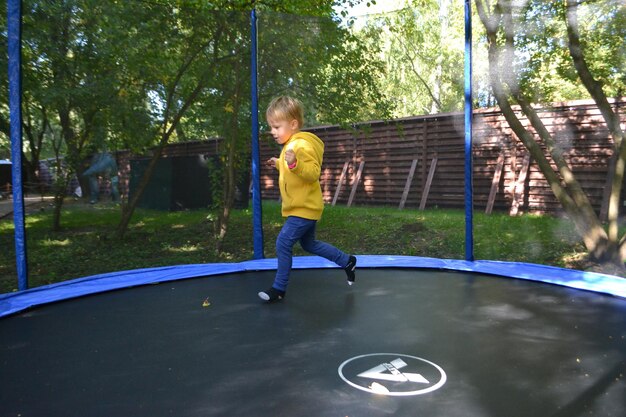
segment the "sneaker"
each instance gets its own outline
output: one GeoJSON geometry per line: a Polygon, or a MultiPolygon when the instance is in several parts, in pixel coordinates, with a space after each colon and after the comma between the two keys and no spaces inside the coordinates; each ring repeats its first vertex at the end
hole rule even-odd
{"type": "Polygon", "coordinates": [[[348,263],[344,268],[345,271],[347,276],[347,281],[349,285],[350,285],[354,284],[355,280],[355,272],[354,272],[356,268],[357,258],[356,257],[351,255],[349,258],[349,262],[348,263]]]}
{"type": "Polygon", "coordinates": [[[269,290],[259,292],[258,295],[262,300],[269,302],[273,302],[282,300],[285,296],[285,291],[281,291],[272,287],[268,289],[269,290]]]}

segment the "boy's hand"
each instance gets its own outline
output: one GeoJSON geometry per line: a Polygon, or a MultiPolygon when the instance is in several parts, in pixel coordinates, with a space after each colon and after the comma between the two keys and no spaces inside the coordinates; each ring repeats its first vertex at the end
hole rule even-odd
{"type": "Polygon", "coordinates": [[[266,161],[266,165],[267,165],[271,167],[276,168],[276,164],[279,158],[273,157],[266,161]]]}
{"type": "Polygon", "coordinates": [[[296,156],[295,152],[291,149],[287,149],[285,153],[285,161],[286,161],[288,165],[293,165],[296,161],[296,156]]]}

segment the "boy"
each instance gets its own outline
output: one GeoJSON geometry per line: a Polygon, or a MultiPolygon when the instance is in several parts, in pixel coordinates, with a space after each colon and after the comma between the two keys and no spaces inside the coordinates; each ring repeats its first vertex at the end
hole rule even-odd
{"type": "Polygon", "coordinates": [[[315,134],[299,131],[303,125],[303,112],[301,103],[296,99],[290,97],[282,96],[274,99],[267,108],[266,117],[275,141],[283,147],[279,157],[273,157],[265,163],[279,170],[279,185],[282,202],[282,216],[287,218],[277,238],[276,247],[278,265],[275,279],[271,289],[257,293],[261,299],[270,302],[282,300],[285,296],[292,264],[292,247],[299,241],[304,250],[332,261],[345,269],[349,286],[355,282],[356,257],[348,255],[331,245],[315,239],[316,223],[321,217],[324,206],[319,180],[324,150],[324,143],[315,134]]]}

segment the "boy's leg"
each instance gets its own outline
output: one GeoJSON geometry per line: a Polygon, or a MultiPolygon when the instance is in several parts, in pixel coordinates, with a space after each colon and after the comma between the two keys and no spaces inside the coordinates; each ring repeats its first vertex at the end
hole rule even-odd
{"type": "Polygon", "coordinates": [[[316,224],[314,224],[302,237],[300,241],[302,248],[306,251],[325,258],[335,263],[344,269],[347,275],[348,282],[351,286],[355,279],[356,257],[347,254],[332,245],[322,241],[316,240],[315,236],[316,224]]]}
{"type": "Polygon", "coordinates": [[[337,248],[330,244],[322,241],[316,240],[315,236],[316,228],[315,222],[312,227],[304,234],[300,240],[301,245],[304,250],[308,252],[325,258],[333,262],[342,267],[345,267],[349,261],[349,256],[337,248]]]}
{"type": "Polygon", "coordinates": [[[286,291],[289,277],[292,265],[293,251],[293,247],[302,237],[315,223],[311,220],[290,216],[285,222],[276,240],[277,270],[275,279],[272,287],[280,291],[286,291]]]}

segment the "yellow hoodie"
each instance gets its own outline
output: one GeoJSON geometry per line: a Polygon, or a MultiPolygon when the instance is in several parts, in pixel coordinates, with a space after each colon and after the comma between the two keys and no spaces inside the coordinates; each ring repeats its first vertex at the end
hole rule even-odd
{"type": "Polygon", "coordinates": [[[279,185],[282,201],[282,217],[296,216],[312,220],[320,220],[324,207],[321,189],[319,181],[324,150],[324,144],[320,138],[310,132],[297,132],[284,144],[276,165],[279,172],[279,185]],[[295,152],[297,162],[294,168],[290,170],[285,159],[285,151],[291,149],[295,152]]]}

